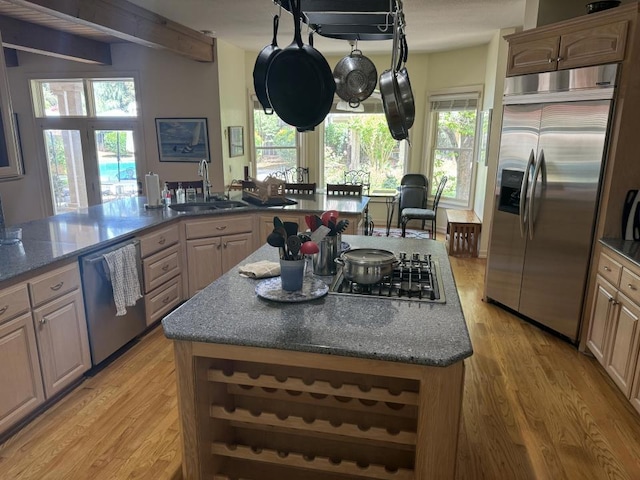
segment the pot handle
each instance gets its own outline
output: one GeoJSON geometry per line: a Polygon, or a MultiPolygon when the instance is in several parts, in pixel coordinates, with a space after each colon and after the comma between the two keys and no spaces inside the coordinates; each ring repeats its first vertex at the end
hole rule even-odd
{"type": "Polygon", "coordinates": [[[279,17],[278,15],[274,15],[273,22],[273,33],[272,46],[276,47],[277,45],[277,35],[279,24],[279,17]]]}
{"type": "Polygon", "coordinates": [[[349,106],[354,109],[359,107],[358,106],[360,105],[360,101],[356,99],[353,99],[349,101],[349,106]]]}
{"type": "Polygon", "coordinates": [[[339,258],[335,258],[334,261],[335,263],[340,265],[344,267],[344,260],[342,258],[338,257],[339,258]]]}

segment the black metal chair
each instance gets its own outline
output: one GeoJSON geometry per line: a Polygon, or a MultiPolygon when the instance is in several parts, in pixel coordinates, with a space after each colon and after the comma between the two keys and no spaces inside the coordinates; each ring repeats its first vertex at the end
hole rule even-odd
{"type": "Polygon", "coordinates": [[[437,208],[445,186],[447,181],[447,177],[443,176],[440,181],[434,198],[432,207],[431,209],[417,208],[406,208],[401,211],[401,215],[402,237],[405,237],[407,223],[413,219],[418,219],[423,221],[423,230],[425,221],[431,221],[430,232],[434,239],[436,238],[436,230],[437,208]]]}
{"type": "Polygon", "coordinates": [[[285,170],[286,178],[286,182],[293,184],[296,183],[309,184],[309,167],[293,167],[285,170]]]}
{"type": "Polygon", "coordinates": [[[353,196],[361,196],[363,192],[363,185],[341,184],[326,184],[326,191],[327,195],[353,196]]]}
{"type": "Polygon", "coordinates": [[[370,191],[370,172],[363,170],[352,170],[344,172],[344,183],[350,185],[362,185],[362,194],[368,195],[370,191]]]}
{"type": "Polygon", "coordinates": [[[312,195],[316,193],[316,183],[285,183],[285,194],[297,194],[312,195]]]}
{"type": "MultiPolygon", "coordinates": [[[[400,228],[401,218],[401,213],[404,208],[426,208],[426,203],[428,195],[428,179],[424,174],[410,173],[404,175],[401,180],[401,184],[399,188],[398,201],[398,206],[397,227],[400,228]],[[424,196],[419,190],[409,189],[405,189],[405,187],[422,187],[424,190],[424,196]]],[[[424,230],[424,221],[422,227],[424,230]]]]}

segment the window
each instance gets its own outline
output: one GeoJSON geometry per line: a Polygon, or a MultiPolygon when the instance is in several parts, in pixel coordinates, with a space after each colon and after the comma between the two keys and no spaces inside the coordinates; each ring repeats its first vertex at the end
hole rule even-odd
{"type": "Polygon", "coordinates": [[[110,78],[106,79],[39,79],[30,81],[35,115],[42,131],[45,155],[47,160],[54,214],[77,209],[119,198],[137,195],[139,190],[138,169],[135,146],[140,128],[137,121],[136,92],[134,78],[110,78]]]}
{"type": "Polygon", "coordinates": [[[395,191],[405,170],[405,161],[406,157],[405,142],[399,142],[393,139],[389,131],[381,100],[374,96],[360,105],[360,112],[348,107],[345,102],[339,102],[325,119],[323,144],[324,174],[325,183],[343,183],[345,170],[365,170],[371,173],[370,194],[381,193],[387,191],[395,191]]]}
{"type": "Polygon", "coordinates": [[[476,91],[471,93],[450,95],[435,95],[430,97],[430,111],[432,116],[433,134],[431,154],[431,178],[430,183],[431,195],[435,194],[439,180],[444,174],[449,178],[442,196],[453,203],[470,207],[475,174],[474,157],[476,141],[477,110],[479,95],[476,91]]]}
{"type": "Polygon", "coordinates": [[[254,102],[253,116],[254,120],[254,140],[256,171],[255,179],[262,180],[267,176],[278,171],[284,171],[298,165],[297,133],[296,129],[282,121],[276,114],[266,115],[256,98],[254,102]]]}

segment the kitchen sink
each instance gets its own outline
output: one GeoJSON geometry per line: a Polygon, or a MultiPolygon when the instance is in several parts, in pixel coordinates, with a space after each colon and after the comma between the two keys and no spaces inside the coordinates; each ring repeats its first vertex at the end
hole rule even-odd
{"type": "Polygon", "coordinates": [[[214,210],[236,208],[241,208],[249,205],[245,202],[233,200],[215,200],[217,201],[174,204],[168,206],[173,210],[179,212],[197,212],[214,210]]]}

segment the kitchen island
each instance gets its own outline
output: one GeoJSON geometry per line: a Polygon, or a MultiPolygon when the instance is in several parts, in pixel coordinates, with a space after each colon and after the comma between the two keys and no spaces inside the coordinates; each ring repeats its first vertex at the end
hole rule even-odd
{"type": "MultiPolygon", "coordinates": [[[[464,373],[464,359],[473,352],[444,246],[434,241],[344,236],[352,248],[365,247],[398,251],[431,253],[440,265],[445,304],[333,294],[305,303],[275,303],[258,298],[255,293],[256,280],[241,277],[234,268],[162,320],[166,336],[174,340],[183,441],[183,477],[191,479],[266,479],[301,478],[313,480],[370,478],[420,480],[453,478],[454,474],[464,373]]],[[[242,263],[277,259],[277,250],[264,245],[242,263]]]]}

